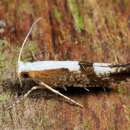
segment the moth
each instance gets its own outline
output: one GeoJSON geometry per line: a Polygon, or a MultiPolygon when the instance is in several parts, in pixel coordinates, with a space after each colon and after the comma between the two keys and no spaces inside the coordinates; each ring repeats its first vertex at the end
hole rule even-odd
{"type": "Polygon", "coordinates": [[[26,78],[30,78],[43,81],[44,82],[53,87],[68,87],[72,86],[77,87],[107,87],[113,82],[117,82],[126,80],[130,75],[130,64],[119,64],[99,63],[91,63],[84,61],[36,61],[34,62],[20,62],[18,65],[18,72],[22,77],[26,78]]]}

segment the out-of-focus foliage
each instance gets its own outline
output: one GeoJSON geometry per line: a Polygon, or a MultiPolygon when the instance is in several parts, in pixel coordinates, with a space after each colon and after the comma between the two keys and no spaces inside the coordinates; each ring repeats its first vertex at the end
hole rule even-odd
{"type": "MultiPolygon", "coordinates": [[[[0,19],[6,23],[6,27],[4,32],[0,34],[0,81],[4,79],[16,79],[16,73],[17,61],[20,47],[32,23],[39,17],[43,17],[43,20],[39,22],[32,32],[22,54],[22,59],[27,61],[32,60],[32,52],[36,56],[37,60],[49,60],[47,59],[56,60],[83,60],[97,62],[113,62],[118,61],[121,63],[126,63],[130,62],[130,0],[20,0],[0,0],[0,19]]],[[[9,93],[1,93],[2,86],[0,82],[0,129],[10,129],[14,130],[23,129],[43,129],[47,130],[56,129],[63,130],[61,129],[87,130],[91,129],[96,130],[118,130],[116,129],[125,130],[130,129],[130,92],[129,83],[125,85],[121,84],[116,91],[105,92],[102,90],[93,91],[88,93],[80,93],[72,95],[73,98],[85,106],[81,109],[66,103],[63,99],[57,98],[55,95],[48,99],[48,97],[48,93],[43,95],[47,97],[47,98],[33,99],[27,99],[13,106],[13,108],[9,110],[6,109],[9,105],[14,103],[14,96],[10,97],[9,93]]]]}
{"type": "Polygon", "coordinates": [[[61,22],[62,16],[61,12],[59,11],[57,7],[55,7],[53,11],[53,14],[55,18],[56,18],[58,22],[61,22]]]}
{"type": "Polygon", "coordinates": [[[39,22],[38,26],[36,26],[32,33],[30,37],[31,41],[35,40],[43,53],[43,56],[41,56],[41,59],[74,59],[78,59],[82,60],[85,59],[94,61],[107,62],[114,62],[117,56],[122,64],[130,61],[130,57],[128,52],[130,51],[129,27],[130,11],[130,2],[127,0],[109,0],[111,1],[103,0],[102,1],[96,0],[65,0],[61,1],[57,0],[42,0],[16,1],[0,1],[0,19],[5,21],[7,25],[5,32],[1,37],[6,37],[7,40],[12,43],[22,43],[22,42],[34,20],[35,20],[39,17],[43,17],[43,20],[39,22]]]}
{"type": "Polygon", "coordinates": [[[68,0],[68,5],[72,14],[75,26],[76,30],[79,32],[81,32],[84,28],[83,18],[80,14],[80,12],[78,4],[76,1],[77,0],[68,0]]]}

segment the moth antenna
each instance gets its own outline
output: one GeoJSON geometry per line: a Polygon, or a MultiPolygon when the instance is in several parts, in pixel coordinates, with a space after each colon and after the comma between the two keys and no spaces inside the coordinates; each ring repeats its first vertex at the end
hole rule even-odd
{"type": "Polygon", "coordinates": [[[20,82],[21,87],[22,85],[19,69],[19,65],[21,61],[21,57],[23,49],[26,43],[28,38],[31,33],[33,28],[42,18],[43,17],[39,17],[32,25],[29,30],[29,31],[26,36],[24,40],[20,49],[19,56],[18,54],[17,67],[17,75],[20,82]]]}

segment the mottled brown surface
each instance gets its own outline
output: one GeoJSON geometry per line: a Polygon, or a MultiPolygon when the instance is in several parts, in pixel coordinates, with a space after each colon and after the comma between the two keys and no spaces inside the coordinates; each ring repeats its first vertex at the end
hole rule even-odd
{"type": "MultiPolygon", "coordinates": [[[[21,44],[34,20],[42,16],[43,20],[35,27],[29,39],[33,41],[38,45],[40,49],[36,55],[37,60],[47,60],[51,59],[60,60],[80,60],[96,62],[106,62],[111,63],[115,62],[126,63],[130,63],[130,17],[130,0],[75,0],[79,10],[77,14],[81,16],[81,22],[83,18],[83,27],[79,31],[75,25],[74,14],[68,5],[68,0],[4,0],[0,0],[0,20],[4,20],[7,24],[5,31],[1,36],[6,41],[4,47],[0,46],[0,52],[6,57],[4,61],[0,61],[0,65],[5,63],[4,68],[0,68],[0,80],[10,78],[16,78],[14,73],[15,67],[13,60],[16,61],[18,53],[17,48],[11,45],[16,45],[21,44]],[[57,10],[60,14],[56,15],[57,10]]],[[[36,99],[28,98],[15,106],[11,110],[7,110],[7,106],[12,104],[20,98],[7,92],[1,92],[2,87],[0,82],[0,129],[3,130],[72,130],[130,130],[130,83],[120,84],[119,86],[115,85],[117,89],[108,93],[100,89],[92,90],[89,93],[85,91],[81,93],[81,90],[74,90],[63,94],[65,94],[84,105],[83,109],[71,105],[67,103],[60,97],[53,95],[48,92],[43,91],[43,97],[36,99]]],[[[31,84],[26,87],[30,88],[31,84]]],[[[0,45],[4,44],[0,42],[0,45]]],[[[26,53],[22,54],[26,56],[26,53]]],[[[1,53],[0,58],[1,60],[1,53]]]]}
{"type": "Polygon", "coordinates": [[[4,35],[12,44],[21,44],[30,27],[34,20],[41,16],[43,19],[38,24],[33,31],[31,37],[30,35],[30,40],[35,40],[43,53],[36,57],[40,60],[50,59],[63,60],[84,60],[100,62],[115,62],[115,57],[118,57],[120,63],[128,63],[130,60],[129,52],[130,48],[129,41],[129,15],[130,2],[126,0],[119,0],[115,1],[111,0],[109,1],[105,0],[99,1],[101,0],[96,0],[92,1],[88,0],[79,0],[77,1],[73,0],[74,6],[79,5],[75,13],[71,10],[68,0],[40,0],[18,1],[14,0],[12,1],[0,1],[0,19],[4,20],[7,23],[6,32],[4,35]],[[77,11],[77,19],[80,21],[78,26],[83,25],[79,32],[75,24],[74,15],[77,11]]]}
{"type": "Polygon", "coordinates": [[[2,114],[1,121],[1,129],[12,129],[16,130],[21,129],[25,130],[26,129],[32,130],[35,129],[56,130],[110,130],[129,130],[130,126],[129,118],[130,112],[129,107],[130,101],[128,95],[126,94],[123,95],[112,91],[110,92],[104,92],[100,90],[98,92],[94,91],[89,93],[80,91],[79,92],[79,89],[77,93],[71,93],[71,97],[69,94],[68,96],[74,99],[84,105],[84,108],[82,109],[65,102],[61,97],[56,97],[58,96],[53,95],[48,99],[46,99],[46,97],[38,99],[28,99],[12,108],[12,109],[7,111],[6,108],[7,107],[5,104],[1,105],[2,114]]]}

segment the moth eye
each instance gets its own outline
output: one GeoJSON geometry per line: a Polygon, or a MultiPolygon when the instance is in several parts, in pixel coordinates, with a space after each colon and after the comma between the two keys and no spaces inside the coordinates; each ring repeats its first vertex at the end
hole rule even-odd
{"type": "Polygon", "coordinates": [[[28,78],[29,77],[28,73],[23,73],[22,75],[23,77],[28,78]]]}

